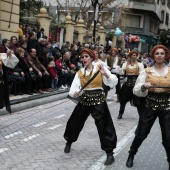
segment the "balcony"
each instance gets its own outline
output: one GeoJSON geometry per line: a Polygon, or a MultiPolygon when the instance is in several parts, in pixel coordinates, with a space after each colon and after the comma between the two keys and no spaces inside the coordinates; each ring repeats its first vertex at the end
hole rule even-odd
{"type": "Polygon", "coordinates": [[[155,0],[129,0],[129,4],[128,4],[127,8],[132,9],[136,9],[140,10],[149,11],[155,13],[160,20],[161,20],[161,9],[155,2],[155,0]]]}

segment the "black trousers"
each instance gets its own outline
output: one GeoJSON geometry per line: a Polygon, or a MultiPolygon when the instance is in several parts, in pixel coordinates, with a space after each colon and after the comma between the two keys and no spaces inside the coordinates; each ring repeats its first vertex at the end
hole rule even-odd
{"type": "Polygon", "coordinates": [[[4,106],[5,100],[5,87],[3,83],[0,83],[0,108],[1,110],[4,106]]]}
{"type": "Polygon", "coordinates": [[[89,115],[91,114],[95,121],[96,126],[98,131],[99,136],[102,150],[103,150],[107,153],[112,152],[115,147],[116,149],[117,137],[116,133],[111,116],[106,102],[102,103],[103,104],[92,106],[85,106],[79,103],[78,104],[75,108],[67,123],[66,129],[64,134],[64,138],[68,141],[70,142],[74,142],[77,140],[80,133],[83,128],[85,122],[89,115]]]}
{"type": "Polygon", "coordinates": [[[168,159],[170,160],[170,110],[164,110],[160,111],[156,110],[152,110],[151,108],[146,108],[146,107],[142,110],[142,114],[140,115],[138,124],[137,128],[135,132],[135,139],[134,139],[130,148],[134,151],[137,152],[138,149],[142,143],[148,135],[149,134],[152,127],[157,117],[159,118],[159,122],[162,134],[162,143],[166,151],[168,159]]]}
{"type": "Polygon", "coordinates": [[[119,114],[123,114],[125,109],[125,107],[127,103],[128,102],[132,100],[133,98],[133,87],[135,86],[128,86],[125,84],[124,83],[120,91],[120,97],[119,95],[120,99],[120,105],[119,114]]]}

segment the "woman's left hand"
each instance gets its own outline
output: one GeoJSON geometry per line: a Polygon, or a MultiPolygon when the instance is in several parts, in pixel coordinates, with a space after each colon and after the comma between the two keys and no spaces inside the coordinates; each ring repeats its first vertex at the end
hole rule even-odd
{"type": "Polygon", "coordinates": [[[104,75],[106,72],[103,65],[101,64],[98,65],[98,66],[101,73],[102,74],[104,75]]]}

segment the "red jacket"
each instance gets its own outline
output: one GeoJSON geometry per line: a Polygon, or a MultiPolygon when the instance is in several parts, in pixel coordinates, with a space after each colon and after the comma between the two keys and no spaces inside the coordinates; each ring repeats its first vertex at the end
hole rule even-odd
{"type": "Polygon", "coordinates": [[[57,72],[55,68],[56,67],[49,67],[48,65],[48,69],[50,74],[53,80],[54,79],[57,77],[57,72]]]}
{"type": "Polygon", "coordinates": [[[62,69],[63,67],[64,69],[64,66],[61,61],[62,60],[57,59],[55,62],[55,63],[57,67],[62,69]]]}

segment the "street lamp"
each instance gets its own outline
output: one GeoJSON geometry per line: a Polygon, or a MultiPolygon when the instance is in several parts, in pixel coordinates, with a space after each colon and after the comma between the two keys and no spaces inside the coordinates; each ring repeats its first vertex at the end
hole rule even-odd
{"type": "Polygon", "coordinates": [[[95,38],[96,40],[95,36],[96,38],[96,26],[98,17],[98,13],[101,5],[102,5],[103,0],[91,0],[92,4],[92,5],[94,8],[94,21],[93,34],[93,43],[95,43],[95,38]]]}

